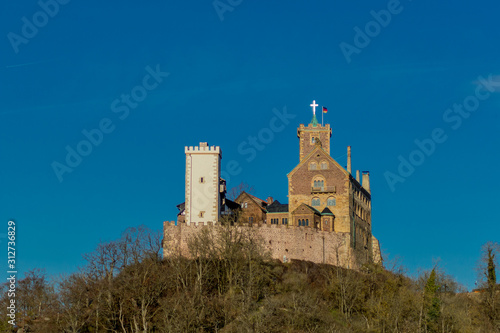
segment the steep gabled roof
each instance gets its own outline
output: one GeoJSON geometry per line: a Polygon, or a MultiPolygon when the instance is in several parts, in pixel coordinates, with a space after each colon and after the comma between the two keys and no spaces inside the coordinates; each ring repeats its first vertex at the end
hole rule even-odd
{"type": "Polygon", "coordinates": [[[253,202],[264,212],[266,212],[265,206],[267,206],[267,202],[252,195],[244,191],[240,193],[240,195],[234,200],[237,201],[243,196],[245,196],[248,198],[253,202]]]}
{"type": "Polygon", "coordinates": [[[259,198],[248,193],[246,194],[252,198],[252,199],[258,203],[259,203],[263,206],[267,206],[267,202],[266,201],[259,198]]]}
{"type": "Polygon", "coordinates": [[[277,213],[288,212],[288,204],[282,204],[277,200],[274,201],[274,202],[266,207],[268,213],[277,213]]]}
{"type": "Polygon", "coordinates": [[[308,210],[315,214],[320,215],[322,214],[316,209],[315,208],[304,203],[302,203],[291,213],[294,214],[298,211],[296,210],[298,210],[305,207],[308,210]]]}
{"type": "Polygon", "coordinates": [[[350,175],[344,167],[343,167],[334,159],[326,152],[324,151],[320,145],[317,145],[308,155],[303,158],[300,162],[291,172],[287,174],[288,179],[289,178],[301,167],[305,164],[314,156],[319,152],[323,154],[330,162],[344,173],[347,178],[350,175]]]}

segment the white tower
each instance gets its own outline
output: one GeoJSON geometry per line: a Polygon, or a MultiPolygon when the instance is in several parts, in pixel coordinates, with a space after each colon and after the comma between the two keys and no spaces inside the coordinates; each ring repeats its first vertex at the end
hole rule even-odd
{"type": "Polygon", "coordinates": [[[200,222],[213,222],[214,224],[219,221],[221,203],[220,184],[220,162],[222,158],[220,147],[212,146],[210,148],[206,142],[201,142],[199,147],[185,147],[186,161],[186,178],[185,182],[186,186],[185,197],[185,221],[188,225],[192,223],[197,225],[200,222]]]}

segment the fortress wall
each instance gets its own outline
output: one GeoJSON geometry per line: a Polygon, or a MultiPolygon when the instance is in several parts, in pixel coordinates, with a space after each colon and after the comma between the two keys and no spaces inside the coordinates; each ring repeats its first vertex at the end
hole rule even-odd
{"type": "MultiPolygon", "coordinates": [[[[292,259],[310,261],[320,264],[323,263],[356,269],[360,261],[356,260],[350,246],[350,235],[346,233],[327,232],[308,227],[302,227],[262,224],[263,225],[245,226],[235,226],[235,228],[240,228],[254,232],[256,236],[262,239],[266,248],[270,251],[272,258],[282,261],[288,261],[292,259]]],[[[204,228],[214,228],[213,223],[209,222],[204,224],[200,223],[196,226],[195,224],[187,225],[186,224],[175,226],[175,222],[164,222],[164,257],[168,256],[176,251],[182,255],[187,256],[188,253],[187,249],[188,239],[200,231],[204,228]]]]}

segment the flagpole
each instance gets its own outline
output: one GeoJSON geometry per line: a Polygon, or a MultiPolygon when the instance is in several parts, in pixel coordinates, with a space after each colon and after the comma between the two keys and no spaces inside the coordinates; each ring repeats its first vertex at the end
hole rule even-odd
{"type": "Polygon", "coordinates": [[[322,105],[322,128],[324,126],[323,122],[324,112],[324,108],[322,105]]]}

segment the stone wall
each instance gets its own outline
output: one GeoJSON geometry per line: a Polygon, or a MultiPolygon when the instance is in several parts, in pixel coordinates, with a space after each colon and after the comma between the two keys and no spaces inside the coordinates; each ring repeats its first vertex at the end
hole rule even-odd
{"type": "MultiPolygon", "coordinates": [[[[349,233],[338,233],[321,231],[317,229],[309,227],[288,226],[265,224],[250,226],[237,226],[234,228],[244,228],[252,232],[264,242],[265,246],[270,252],[272,257],[281,261],[288,261],[292,259],[311,261],[317,263],[323,263],[335,265],[353,269],[356,269],[367,260],[361,256],[355,259],[356,253],[350,248],[350,237],[349,233]]],[[[187,249],[188,239],[204,228],[218,228],[210,222],[203,224],[201,223],[188,225],[184,224],[175,226],[175,223],[166,221],[164,224],[164,257],[169,255],[175,251],[180,251],[181,254],[187,256],[188,252],[187,249]]]]}

